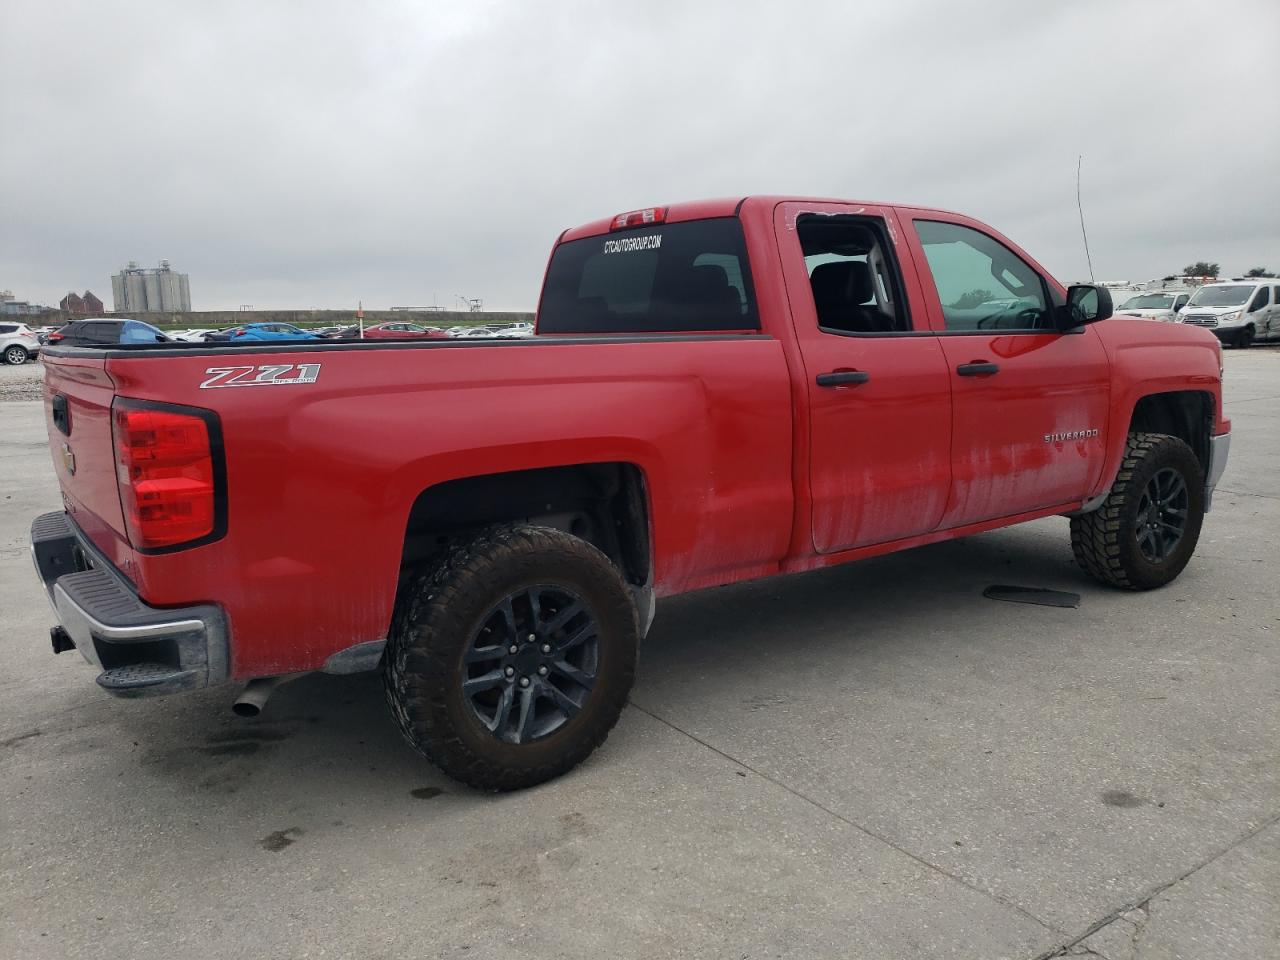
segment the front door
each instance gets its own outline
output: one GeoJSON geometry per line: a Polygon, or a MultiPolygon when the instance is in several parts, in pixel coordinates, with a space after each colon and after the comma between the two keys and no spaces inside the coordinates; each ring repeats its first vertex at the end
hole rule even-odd
{"type": "Polygon", "coordinates": [[[952,387],[952,486],[941,527],[951,528],[1082,501],[1098,478],[1107,446],[1109,398],[1109,363],[1095,330],[1088,326],[1064,333],[1055,327],[1055,304],[1063,302],[1063,294],[1044,273],[1002,239],[966,218],[930,211],[898,211],[911,225],[908,233],[913,251],[917,251],[952,387]]]}
{"type": "Polygon", "coordinates": [[[912,256],[895,241],[902,235],[891,209],[823,203],[780,204],[775,221],[789,303],[803,362],[803,385],[808,401],[808,462],[812,541],[817,553],[831,553],[930,532],[941,522],[950,484],[950,383],[939,339],[928,330],[912,256]]]}

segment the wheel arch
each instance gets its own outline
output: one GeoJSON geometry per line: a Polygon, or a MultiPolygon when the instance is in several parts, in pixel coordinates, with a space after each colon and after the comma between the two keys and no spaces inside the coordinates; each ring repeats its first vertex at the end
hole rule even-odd
{"type": "Polygon", "coordinates": [[[1163,433],[1177,437],[1187,443],[1195,454],[1206,474],[1209,468],[1210,439],[1213,434],[1216,413],[1214,397],[1211,392],[1195,390],[1179,390],[1147,394],[1137,400],[1130,414],[1126,434],[1135,432],[1163,433]]]}
{"type": "Polygon", "coordinates": [[[550,466],[482,474],[450,479],[423,489],[412,502],[404,528],[398,588],[441,555],[451,543],[470,532],[496,524],[521,522],[551,527],[577,536],[601,550],[618,568],[634,597],[643,635],[653,615],[653,539],[649,484],[642,468],[634,462],[612,461],[550,466]]]}

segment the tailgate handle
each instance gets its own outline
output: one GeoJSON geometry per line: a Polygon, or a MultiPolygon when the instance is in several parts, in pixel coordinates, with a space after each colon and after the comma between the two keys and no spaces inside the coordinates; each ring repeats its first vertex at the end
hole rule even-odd
{"type": "Polygon", "coordinates": [[[66,395],[56,394],[51,401],[51,413],[54,426],[64,435],[69,436],[71,431],[70,412],[66,395]]]}
{"type": "Polygon", "coordinates": [[[845,371],[835,371],[816,375],[816,382],[818,386],[827,387],[834,387],[846,385],[855,385],[865,383],[870,379],[870,374],[863,371],[849,370],[845,371]]]}
{"type": "Polygon", "coordinates": [[[1000,370],[997,364],[989,362],[972,362],[956,366],[956,373],[961,376],[983,376],[995,374],[1000,370]]]}

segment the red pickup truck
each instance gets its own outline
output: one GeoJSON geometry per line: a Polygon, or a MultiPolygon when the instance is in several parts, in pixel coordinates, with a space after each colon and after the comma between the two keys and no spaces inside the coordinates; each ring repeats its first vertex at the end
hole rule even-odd
{"type": "Polygon", "coordinates": [[[623,708],[656,598],[719,584],[822,567],[1057,514],[1069,516],[1073,553],[1087,573],[1118,588],[1149,589],[1170,582],[1188,563],[1229,449],[1229,423],[1222,410],[1220,345],[1207,330],[1114,317],[1104,288],[1062,286],[1015,244],[975,219],[933,209],[782,197],[749,197],[638,210],[565,231],[553,246],[538,307],[536,337],[521,341],[335,341],[51,347],[45,352],[48,437],[66,508],[33,522],[34,560],[55,607],[54,651],[75,648],[100,671],[98,685],[122,697],[164,694],[226,682],[246,684],[236,710],[252,716],[274,684],[300,672],[381,670],[393,715],[410,743],[452,776],[483,789],[513,789],[566,772],[602,742],[623,708]]]}

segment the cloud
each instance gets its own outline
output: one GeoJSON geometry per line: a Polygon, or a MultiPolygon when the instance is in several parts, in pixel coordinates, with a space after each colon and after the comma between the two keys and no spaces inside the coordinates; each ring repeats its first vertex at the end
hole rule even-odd
{"type": "Polygon", "coordinates": [[[0,27],[8,38],[0,103],[0,283],[23,297],[54,303],[70,287],[109,293],[109,276],[128,260],[169,259],[189,274],[195,308],[419,305],[465,293],[495,308],[531,308],[551,242],[564,227],[637,206],[754,192],[833,196],[941,206],[976,215],[1014,238],[1065,282],[1087,275],[1075,203],[1075,160],[1083,153],[1083,195],[1096,276],[1108,279],[1153,277],[1205,257],[1237,272],[1262,263],[1280,269],[1278,112],[1280,8],[1265,0],[1219,3],[1206,24],[1203,4],[1130,2],[1029,5],[1021,3],[467,3],[337,4],[255,3],[106,4],[8,0],[0,27]]]}

